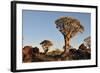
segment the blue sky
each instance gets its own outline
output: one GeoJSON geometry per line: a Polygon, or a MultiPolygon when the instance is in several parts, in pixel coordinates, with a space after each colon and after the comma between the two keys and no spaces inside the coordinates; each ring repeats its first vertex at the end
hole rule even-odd
{"type": "Polygon", "coordinates": [[[40,44],[39,43],[44,40],[51,40],[53,43],[54,44],[53,47],[50,48],[57,48],[61,49],[64,44],[64,39],[62,34],[58,30],[56,27],[55,20],[59,18],[59,17],[66,16],[70,16],[75,18],[79,20],[84,27],[85,29],[86,30],[82,33],[77,33],[79,34],[71,39],[71,43],[70,43],[72,46],[77,48],[83,41],[84,39],[85,38],[89,36],[90,36],[91,32],[90,34],[91,28],[90,29],[91,25],[90,21],[91,17],[91,14],[89,13],[84,13],[68,12],[62,12],[42,11],[27,10],[23,10],[22,16],[23,18],[22,17],[23,21],[22,20],[23,24],[23,46],[28,45],[35,47],[36,46],[40,48],[41,48],[40,44]]]}

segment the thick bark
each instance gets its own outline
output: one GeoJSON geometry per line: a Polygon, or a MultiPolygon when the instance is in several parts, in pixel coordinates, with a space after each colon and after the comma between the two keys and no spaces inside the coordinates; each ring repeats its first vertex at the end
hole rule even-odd
{"type": "Polygon", "coordinates": [[[64,36],[65,41],[65,45],[66,53],[68,53],[69,52],[70,40],[72,32],[73,31],[69,31],[69,33],[68,31],[66,36],[64,36]]]}
{"type": "Polygon", "coordinates": [[[69,51],[70,42],[70,38],[66,37],[65,38],[65,52],[68,53],[69,51]]]}
{"type": "Polygon", "coordinates": [[[64,51],[61,55],[65,57],[67,57],[69,52],[70,40],[70,32],[68,35],[64,35],[65,46],[64,47],[64,51]]]}

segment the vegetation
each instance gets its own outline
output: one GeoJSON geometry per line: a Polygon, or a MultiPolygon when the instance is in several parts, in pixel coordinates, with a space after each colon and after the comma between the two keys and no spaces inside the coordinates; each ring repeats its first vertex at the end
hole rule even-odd
{"type": "Polygon", "coordinates": [[[65,49],[64,53],[68,53],[69,51],[70,43],[70,39],[75,36],[78,32],[83,32],[84,30],[84,28],[81,24],[79,20],[78,22],[78,20],[71,17],[62,17],[60,18],[55,21],[56,27],[59,31],[63,34],[65,42],[65,49]]]}
{"type": "Polygon", "coordinates": [[[91,46],[91,37],[90,36],[86,38],[85,37],[84,42],[89,49],[91,46]]]}
{"type": "Polygon", "coordinates": [[[51,47],[53,45],[51,41],[47,40],[45,40],[41,42],[40,45],[42,45],[43,51],[44,49],[45,55],[48,51],[49,47],[51,47]]]}
{"type": "Polygon", "coordinates": [[[45,54],[45,52],[43,53],[39,52],[39,48],[36,47],[26,46],[23,48],[23,61],[24,63],[31,62],[38,62],[53,61],[58,61],[73,60],[79,60],[90,59],[91,57],[91,49],[89,49],[82,43],[79,47],[79,49],[74,49],[76,48],[69,49],[69,52],[67,54],[68,56],[67,57],[62,55],[63,51],[56,49],[58,50],[54,50],[45,54]]]}

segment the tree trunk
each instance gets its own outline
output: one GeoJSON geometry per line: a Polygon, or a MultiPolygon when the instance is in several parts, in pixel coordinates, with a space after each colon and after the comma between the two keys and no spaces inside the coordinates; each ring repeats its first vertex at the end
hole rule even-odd
{"type": "Polygon", "coordinates": [[[65,55],[66,57],[69,51],[70,42],[70,38],[69,38],[66,36],[64,36],[65,45],[64,48],[64,52],[61,53],[61,55],[65,57],[65,55]]]}
{"type": "Polygon", "coordinates": [[[45,55],[46,55],[48,51],[48,47],[45,51],[45,55]]]}
{"type": "Polygon", "coordinates": [[[69,37],[65,37],[65,52],[68,53],[69,51],[70,42],[70,38],[69,37]]]}
{"type": "Polygon", "coordinates": [[[67,35],[64,35],[65,46],[64,47],[64,52],[63,52],[60,54],[64,57],[68,57],[69,51],[70,41],[71,37],[70,37],[72,32],[70,30],[70,33],[69,31],[67,35]]]}

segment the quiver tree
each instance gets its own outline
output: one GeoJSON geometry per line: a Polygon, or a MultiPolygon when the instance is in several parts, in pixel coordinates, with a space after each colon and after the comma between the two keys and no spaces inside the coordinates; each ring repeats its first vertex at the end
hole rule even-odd
{"type": "Polygon", "coordinates": [[[65,42],[65,46],[64,53],[68,53],[69,52],[70,42],[71,38],[75,36],[78,32],[83,32],[84,31],[84,27],[81,25],[80,21],[74,18],[68,16],[66,17],[62,17],[58,19],[55,21],[56,27],[59,31],[63,34],[65,42]]]}
{"type": "Polygon", "coordinates": [[[45,40],[43,41],[39,44],[43,46],[42,47],[44,51],[45,55],[47,53],[49,48],[53,45],[51,41],[47,40],[45,40]]]}
{"type": "Polygon", "coordinates": [[[86,38],[85,37],[84,41],[87,47],[90,48],[91,48],[91,37],[90,36],[86,38]]]}

